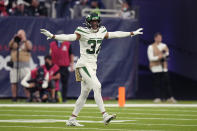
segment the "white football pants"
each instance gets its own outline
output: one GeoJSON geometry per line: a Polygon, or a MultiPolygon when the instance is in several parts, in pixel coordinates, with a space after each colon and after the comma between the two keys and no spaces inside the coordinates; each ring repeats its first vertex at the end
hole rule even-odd
{"type": "Polygon", "coordinates": [[[81,88],[81,93],[77,100],[75,104],[75,109],[74,107],[73,115],[78,116],[78,115],[80,111],[84,105],[86,101],[90,91],[93,89],[94,95],[94,97],[95,101],[99,108],[101,112],[105,112],[105,110],[102,97],[101,94],[101,84],[98,79],[96,75],[96,70],[94,70],[90,67],[81,67],[79,70],[81,77],[82,75],[81,88]]]}

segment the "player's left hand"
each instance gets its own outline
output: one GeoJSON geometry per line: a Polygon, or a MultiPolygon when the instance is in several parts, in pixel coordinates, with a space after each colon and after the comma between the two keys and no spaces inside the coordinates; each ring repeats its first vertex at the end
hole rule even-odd
{"type": "Polygon", "coordinates": [[[142,31],[143,29],[144,28],[140,28],[135,31],[133,31],[134,36],[135,35],[139,35],[140,33],[140,35],[144,33],[142,31]]]}

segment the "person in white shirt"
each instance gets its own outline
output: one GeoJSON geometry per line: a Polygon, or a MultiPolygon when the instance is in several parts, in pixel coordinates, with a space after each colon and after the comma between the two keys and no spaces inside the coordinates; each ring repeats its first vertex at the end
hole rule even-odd
{"type": "Polygon", "coordinates": [[[164,98],[167,98],[167,101],[172,103],[176,103],[176,101],[173,96],[170,84],[168,72],[168,64],[169,50],[166,44],[162,43],[162,34],[160,33],[156,33],[154,36],[154,43],[150,44],[148,48],[148,57],[150,65],[150,69],[153,74],[153,80],[154,78],[153,84],[155,92],[155,97],[154,102],[157,103],[162,102],[160,101],[164,98]]]}

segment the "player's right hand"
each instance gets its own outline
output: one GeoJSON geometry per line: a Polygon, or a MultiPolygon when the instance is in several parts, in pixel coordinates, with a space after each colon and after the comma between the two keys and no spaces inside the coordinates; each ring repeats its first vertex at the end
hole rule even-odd
{"type": "Polygon", "coordinates": [[[47,30],[45,29],[40,29],[41,33],[45,35],[46,37],[47,35],[47,40],[52,38],[53,36],[54,35],[47,30]]]}

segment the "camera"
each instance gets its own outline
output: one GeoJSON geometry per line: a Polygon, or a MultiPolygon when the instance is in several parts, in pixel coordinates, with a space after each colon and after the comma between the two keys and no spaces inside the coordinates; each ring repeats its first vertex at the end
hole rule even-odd
{"type": "Polygon", "coordinates": [[[166,50],[162,50],[162,53],[165,54],[166,52],[166,50]]]}
{"type": "MultiPolygon", "coordinates": [[[[169,57],[170,56],[165,56],[165,57],[161,59],[161,62],[167,61],[169,57]]],[[[166,50],[162,50],[162,54],[165,55],[166,54],[166,50]]]]}
{"type": "Polygon", "coordinates": [[[27,83],[30,83],[28,84],[33,83],[35,84],[35,87],[32,88],[35,88],[35,90],[40,90],[42,88],[42,84],[41,81],[40,81],[36,78],[34,79],[28,80],[27,83]]]}
{"type": "Polygon", "coordinates": [[[14,66],[14,65],[13,61],[8,61],[7,64],[8,67],[13,68],[14,66]]]}
{"type": "Polygon", "coordinates": [[[37,71],[37,73],[36,78],[32,79],[26,82],[31,83],[35,83],[35,88],[39,90],[41,87],[42,89],[42,84],[44,80],[44,73],[45,75],[44,70],[42,67],[39,67],[37,71]]]}
{"type": "Polygon", "coordinates": [[[14,40],[16,43],[20,43],[21,42],[21,38],[18,36],[16,36],[15,35],[14,40]]]}

